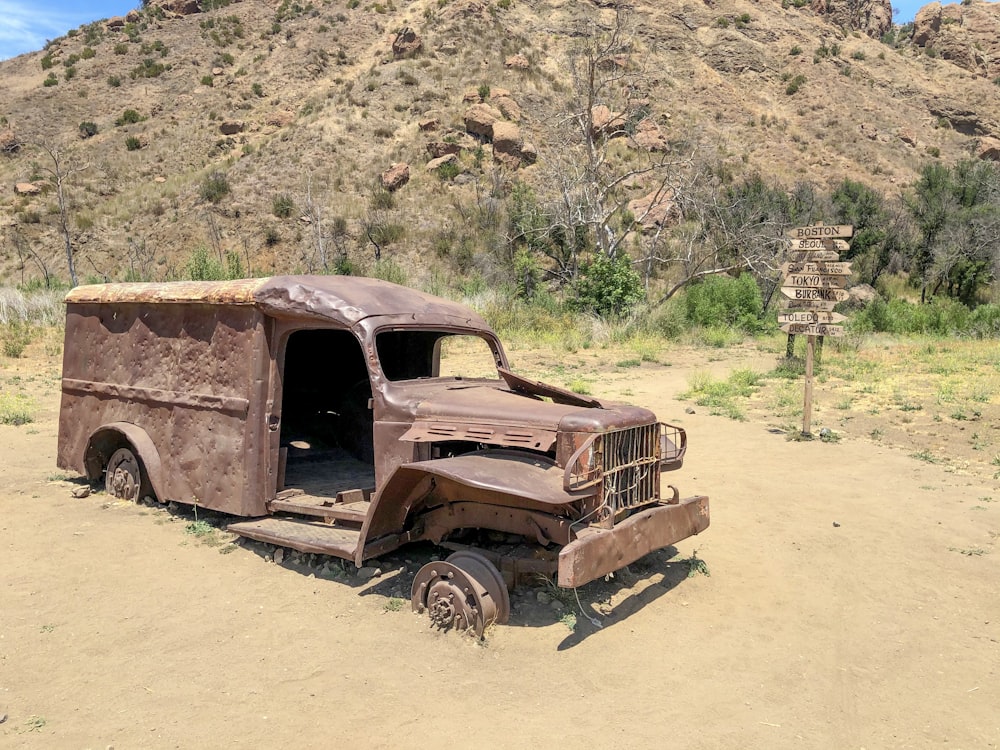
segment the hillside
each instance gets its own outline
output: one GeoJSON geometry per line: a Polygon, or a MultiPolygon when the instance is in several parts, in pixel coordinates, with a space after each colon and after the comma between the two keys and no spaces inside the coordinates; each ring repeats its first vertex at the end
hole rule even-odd
{"type": "MultiPolygon", "coordinates": [[[[518,181],[552,194],[566,174],[567,120],[578,92],[568,60],[593,29],[616,31],[613,3],[560,0],[456,0],[283,2],[244,0],[208,11],[208,2],[168,0],[121,18],[93,23],[51,43],[47,49],[0,62],[3,86],[0,170],[1,278],[14,282],[39,276],[42,267],[67,280],[56,175],[61,175],[69,233],[80,278],[167,278],[182,273],[199,246],[212,257],[233,253],[251,273],[341,267],[366,268],[378,253],[399,263],[411,279],[491,267],[511,191],[518,181]],[[390,193],[378,185],[382,173],[399,162],[409,164],[409,180],[385,176],[390,193]],[[428,172],[427,161],[442,156],[453,162],[428,172]]],[[[642,112],[643,147],[619,146],[608,153],[621,165],[676,156],[678,169],[698,158],[731,178],[757,172],[789,186],[800,180],[830,186],[849,176],[889,195],[905,189],[929,159],[952,163],[972,155],[995,159],[1000,149],[1000,73],[987,40],[1000,38],[1000,5],[976,2],[923,9],[914,28],[891,28],[885,42],[835,23],[867,23],[777,0],[714,0],[707,2],[636,3],[622,31],[629,57],[611,61],[617,84],[593,100],[615,114],[630,105],[642,112]]],[[[638,173],[621,186],[627,199],[643,197],[651,187],[638,173]]]]}

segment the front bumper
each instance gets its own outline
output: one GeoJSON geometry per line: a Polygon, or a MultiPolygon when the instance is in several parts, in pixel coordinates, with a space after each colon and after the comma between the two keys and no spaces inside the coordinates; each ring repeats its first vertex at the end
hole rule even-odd
{"type": "Polygon", "coordinates": [[[578,532],[576,539],[562,548],[558,563],[558,586],[570,588],[580,586],[617,570],[652,552],[699,533],[709,526],[709,499],[705,496],[694,496],[682,500],[676,504],[658,505],[635,514],[609,529],[589,527],[578,532]]]}

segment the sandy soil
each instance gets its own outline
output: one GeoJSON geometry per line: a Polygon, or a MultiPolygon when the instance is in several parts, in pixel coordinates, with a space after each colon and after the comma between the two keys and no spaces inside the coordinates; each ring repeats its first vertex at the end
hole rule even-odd
{"type": "MultiPolygon", "coordinates": [[[[1000,501],[998,482],[914,459],[907,452],[859,439],[792,443],[761,422],[733,422],[675,400],[692,369],[706,367],[704,352],[678,350],[667,365],[648,364],[597,380],[593,392],[629,390],[630,398],[687,427],[691,446],[685,468],[671,479],[686,493],[712,497],[712,525],[704,534],[642,561],[616,580],[582,588],[575,632],[560,620],[571,610],[538,601],[539,588],[515,595],[512,622],[491,632],[485,643],[431,629],[424,618],[386,606],[429,553],[417,549],[385,562],[386,574],[373,580],[317,578],[292,562],[268,563],[264,546],[211,547],[185,532],[188,516],[110,502],[102,493],[76,500],[54,465],[59,362],[50,357],[0,361],[3,389],[26,388],[40,406],[34,424],[0,427],[0,716],[0,746],[14,748],[360,747],[873,748],[986,748],[1000,745],[1000,501]],[[711,574],[689,577],[686,562],[696,549],[711,574]]],[[[756,355],[735,350],[708,366],[722,373],[756,355]]]]}

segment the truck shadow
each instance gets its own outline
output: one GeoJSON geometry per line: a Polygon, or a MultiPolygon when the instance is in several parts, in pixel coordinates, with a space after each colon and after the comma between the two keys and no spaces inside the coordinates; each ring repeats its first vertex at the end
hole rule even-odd
{"type": "MultiPolygon", "coordinates": [[[[522,580],[510,595],[511,615],[504,627],[541,628],[555,626],[567,628],[568,633],[558,646],[559,651],[571,649],[593,635],[613,628],[672,591],[692,575],[708,572],[698,557],[678,558],[678,550],[671,546],[651,553],[607,578],[594,581],[576,589],[561,589],[543,575],[522,580]]],[[[240,550],[255,555],[267,564],[276,564],[286,570],[349,587],[359,596],[383,598],[386,612],[411,611],[410,592],[414,577],[423,565],[448,556],[451,551],[429,543],[416,543],[371,561],[361,569],[348,561],[326,555],[304,553],[262,542],[235,537],[224,530],[233,517],[210,511],[194,512],[191,507],[172,505],[158,508],[184,525],[185,532],[199,539],[201,543],[219,547],[221,552],[240,550]]]]}

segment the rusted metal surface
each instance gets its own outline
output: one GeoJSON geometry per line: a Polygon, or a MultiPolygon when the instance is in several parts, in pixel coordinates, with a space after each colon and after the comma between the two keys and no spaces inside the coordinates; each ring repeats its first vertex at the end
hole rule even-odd
{"type": "MultiPolygon", "coordinates": [[[[158,497],[255,519],[232,524],[233,530],[254,539],[363,562],[411,541],[450,543],[461,530],[479,529],[517,536],[547,555],[542,562],[524,561],[523,570],[558,568],[561,585],[580,585],[707,527],[709,511],[705,497],[680,501],[676,490],[661,493],[660,474],[681,467],[688,442],[684,430],[659,423],[650,410],[577,394],[513,374],[498,339],[480,316],[458,304],[377,280],[347,277],[284,276],[228,282],[96,285],[76,288],[68,296],[58,461],[130,499],[148,490],[158,497]],[[472,379],[439,376],[441,341],[451,335],[476,336],[487,344],[497,373],[472,379]]],[[[483,587],[481,562],[463,557],[477,586],[483,587]]],[[[454,611],[471,624],[477,615],[467,605],[454,611]]],[[[427,578],[422,607],[436,584],[427,578]]],[[[506,575],[518,566],[504,561],[506,575]]]]}
{"type": "Polygon", "coordinates": [[[428,563],[415,576],[411,590],[411,601],[414,612],[427,612],[432,622],[440,628],[467,631],[481,638],[487,626],[508,621],[510,612],[509,596],[502,576],[489,560],[478,552],[467,550],[454,553],[445,560],[428,563]]]}
{"type": "Polygon", "coordinates": [[[588,527],[579,531],[576,539],[561,549],[559,557],[558,585],[565,587],[577,587],[603,576],[633,562],[652,551],[663,548],[705,530],[709,524],[708,497],[697,496],[685,499],[676,504],[655,506],[630,516],[610,529],[588,527]]]}

